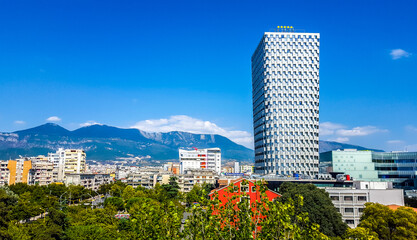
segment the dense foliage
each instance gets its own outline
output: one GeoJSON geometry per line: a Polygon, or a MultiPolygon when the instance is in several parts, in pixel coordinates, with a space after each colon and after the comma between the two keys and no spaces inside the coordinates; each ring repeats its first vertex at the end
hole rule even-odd
{"type": "Polygon", "coordinates": [[[325,190],[317,188],[314,184],[299,184],[287,182],[280,185],[279,191],[282,196],[280,199],[283,203],[290,201],[301,195],[304,199],[304,206],[298,206],[301,212],[307,213],[311,222],[320,226],[320,231],[328,236],[334,237],[343,235],[348,227],[342,220],[341,215],[334,206],[328,194],[325,190]]]}
{"type": "Polygon", "coordinates": [[[352,230],[348,230],[347,237],[351,239],[367,239],[396,240],[417,239],[417,214],[413,209],[404,207],[399,208],[396,210],[392,210],[388,207],[377,203],[365,203],[366,207],[361,217],[361,221],[357,228],[352,230]]]}
{"type": "MultiPolygon", "coordinates": [[[[385,239],[417,239],[417,215],[413,210],[403,208],[393,211],[379,204],[367,204],[359,226],[355,229],[349,229],[336,237],[326,236],[318,222],[334,215],[311,209],[311,201],[324,208],[327,201],[323,193],[307,185],[299,187],[300,194],[296,194],[291,185],[281,189],[283,196],[279,201],[268,201],[265,192],[265,182],[255,182],[261,201],[249,201],[243,195],[236,195],[237,187],[232,185],[226,189],[231,194],[226,203],[220,203],[216,192],[209,199],[208,194],[214,187],[206,184],[197,185],[187,194],[180,193],[176,182],[173,177],[168,184],[162,185],[157,184],[153,189],[135,188],[120,182],[104,185],[96,192],[77,186],[68,186],[54,184],[47,186],[30,186],[23,184],[0,187],[0,239],[124,239],[330,239],[385,239]],[[128,219],[119,219],[114,216],[119,213],[130,214],[128,219]]],[[[333,221],[341,221],[340,217],[333,221]]]]}

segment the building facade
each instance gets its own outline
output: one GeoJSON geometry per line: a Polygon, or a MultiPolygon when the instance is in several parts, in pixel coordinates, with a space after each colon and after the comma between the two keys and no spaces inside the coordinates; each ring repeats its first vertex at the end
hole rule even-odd
{"type": "Polygon", "coordinates": [[[337,210],[341,213],[343,221],[347,223],[349,227],[354,228],[359,224],[362,213],[365,208],[365,203],[370,202],[379,203],[385,205],[389,205],[396,204],[394,205],[404,206],[404,197],[402,189],[393,189],[391,184],[387,182],[355,182],[352,188],[324,188],[326,192],[328,192],[333,203],[337,210]]]}
{"type": "Polygon", "coordinates": [[[280,29],[276,32],[265,32],[252,57],[252,80],[253,114],[255,152],[255,174],[271,174],[286,175],[301,174],[313,177],[318,173],[319,153],[318,149],[319,131],[319,55],[320,33],[302,33],[294,32],[291,27],[284,30],[280,29]]]}
{"type": "Polygon", "coordinates": [[[48,160],[54,164],[54,179],[59,182],[64,182],[66,174],[84,173],[86,169],[86,153],[81,149],[66,149],[60,148],[54,153],[48,153],[48,160]]]}
{"type": "Polygon", "coordinates": [[[0,186],[3,185],[7,185],[9,182],[9,176],[8,161],[4,161],[0,160],[0,186]]]}
{"type": "Polygon", "coordinates": [[[331,151],[320,154],[320,162],[325,164],[331,168],[327,171],[345,173],[350,175],[354,180],[371,181],[379,181],[378,177],[378,173],[375,169],[375,163],[372,162],[372,151],[358,151],[355,149],[347,149],[341,150],[331,151]]]}
{"type": "Polygon", "coordinates": [[[79,185],[85,187],[83,188],[91,189],[95,191],[97,191],[101,185],[108,184],[112,182],[113,180],[110,176],[110,174],[93,174],[80,173],[76,174],[68,174],[65,179],[65,184],[68,185],[79,185]]]}
{"type": "Polygon", "coordinates": [[[32,169],[33,178],[32,180],[34,184],[45,185],[46,185],[50,184],[54,182],[54,177],[53,173],[54,167],[53,163],[49,161],[48,157],[46,157],[42,155],[39,156],[30,158],[32,162],[32,169]]]}
{"type": "MultiPolygon", "coordinates": [[[[261,202],[262,195],[259,191],[259,186],[255,186],[255,180],[248,180],[242,178],[229,181],[227,185],[220,186],[218,189],[213,189],[209,195],[211,199],[214,199],[214,193],[218,192],[218,198],[220,202],[220,206],[222,206],[229,202],[232,196],[237,195],[241,195],[240,201],[244,197],[246,197],[251,205],[256,202],[261,202]],[[236,186],[237,192],[230,193],[228,189],[229,184],[236,186]]],[[[264,194],[265,194],[269,201],[273,201],[276,198],[281,197],[281,195],[269,189],[267,189],[264,194]]]]}
{"type": "Polygon", "coordinates": [[[360,151],[353,149],[345,149],[326,152],[320,155],[320,161],[331,167],[331,171],[336,172],[342,172],[351,175],[354,180],[392,182],[395,187],[409,189],[413,189],[417,188],[417,152],[382,152],[360,151]]]}
{"type": "Polygon", "coordinates": [[[16,183],[22,183],[31,184],[33,175],[32,172],[32,161],[28,158],[18,158],[20,159],[13,160],[9,160],[8,163],[7,167],[9,171],[9,175],[8,184],[12,185],[16,183]]]}
{"type": "Polygon", "coordinates": [[[178,184],[180,188],[180,191],[185,192],[189,192],[195,186],[193,185],[199,184],[201,185],[205,183],[207,184],[211,184],[215,185],[218,178],[218,177],[213,171],[204,169],[190,169],[192,170],[187,170],[185,173],[178,176],[178,184]]]}
{"type": "Polygon", "coordinates": [[[195,148],[192,150],[179,149],[180,170],[180,174],[185,174],[186,170],[197,169],[204,169],[211,170],[219,174],[221,173],[221,152],[220,148],[216,148],[200,149],[195,148]]]}

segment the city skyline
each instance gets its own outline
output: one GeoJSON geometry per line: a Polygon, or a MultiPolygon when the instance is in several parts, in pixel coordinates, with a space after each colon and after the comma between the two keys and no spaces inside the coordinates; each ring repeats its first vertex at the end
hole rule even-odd
{"type": "Polygon", "coordinates": [[[99,5],[91,3],[37,4],[29,2],[3,4],[0,20],[5,27],[2,31],[0,66],[0,101],[7,104],[0,105],[0,132],[8,132],[36,126],[46,122],[54,122],[71,129],[90,124],[99,123],[123,127],[136,127],[146,131],[159,131],[180,130],[194,132],[218,133],[246,146],[252,145],[252,122],[250,57],[263,32],[275,29],[277,25],[288,25],[319,33],[325,44],[321,50],[321,75],[320,140],[332,140],[387,150],[417,150],[416,98],[414,93],[416,74],[412,67],[416,65],[414,41],[417,35],[417,31],[413,26],[417,19],[413,12],[417,4],[412,1],[389,2],[385,1],[346,3],[307,2],[285,3],[267,2],[260,4],[245,2],[237,5],[230,3],[185,3],[181,7],[168,2],[161,6],[130,2],[118,5],[103,2],[99,5]],[[275,13],[279,8],[288,10],[275,13]]]}

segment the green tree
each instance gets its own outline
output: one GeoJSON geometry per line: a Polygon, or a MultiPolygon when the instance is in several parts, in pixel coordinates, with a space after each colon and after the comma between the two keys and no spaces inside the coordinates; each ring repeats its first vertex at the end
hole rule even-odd
{"type": "Polygon", "coordinates": [[[208,195],[214,187],[212,184],[203,183],[202,185],[198,184],[195,184],[191,190],[189,191],[191,192],[186,193],[185,198],[186,202],[190,205],[194,203],[195,202],[199,202],[203,196],[203,198],[208,198],[208,195]]]}
{"type": "MultiPolygon", "coordinates": [[[[328,193],[312,184],[300,184],[285,182],[280,187],[279,191],[282,196],[279,200],[285,203],[292,200],[295,200],[298,195],[303,196],[303,206],[297,206],[298,211],[308,213],[310,222],[320,225],[320,232],[328,236],[334,237],[339,236],[339,237],[343,236],[348,227],[342,220],[341,215],[334,206],[330,198],[328,193]]],[[[295,204],[297,204],[296,200],[295,204]]]]}
{"type": "Polygon", "coordinates": [[[15,205],[18,201],[18,196],[14,192],[10,190],[8,186],[0,186],[0,239],[6,239],[8,236],[8,232],[7,230],[11,220],[10,212],[11,212],[15,205]]]}
{"type": "Polygon", "coordinates": [[[112,207],[107,207],[103,209],[96,209],[84,208],[80,206],[69,207],[67,214],[68,220],[68,226],[65,231],[65,235],[67,239],[116,239],[120,237],[118,231],[118,224],[120,220],[116,219],[114,216],[116,213],[116,209],[112,207]]]}
{"type": "Polygon", "coordinates": [[[173,199],[178,198],[179,194],[179,190],[180,188],[177,182],[177,177],[173,176],[174,177],[170,177],[169,182],[168,184],[163,184],[162,187],[165,191],[166,195],[168,199],[173,199]]]}
{"type": "Polygon", "coordinates": [[[221,203],[218,198],[218,192],[214,193],[214,200],[201,199],[201,204],[194,205],[190,208],[191,213],[186,221],[184,229],[184,237],[191,239],[328,239],[325,235],[320,233],[318,224],[310,224],[307,213],[300,214],[296,207],[303,206],[302,197],[296,197],[299,201],[297,205],[289,201],[285,203],[278,201],[269,201],[265,193],[266,189],[265,182],[258,181],[255,184],[258,193],[261,200],[250,202],[246,193],[239,193],[238,188],[232,184],[227,188],[228,196],[225,202],[221,203]],[[203,207],[206,205],[210,207],[203,207]]]}
{"type": "Polygon", "coordinates": [[[377,234],[374,232],[372,232],[368,229],[361,227],[357,227],[352,229],[350,228],[348,228],[345,235],[345,239],[360,240],[377,240],[379,239],[377,234]]]}
{"type": "Polygon", "coordinates": [[[125,209],[124,206],[124,202],[122,198],[118,197],[110,197],[105,199],[104,204],[105,207],[110,206],[112,206],[116,208],[117,210],[122,211],[125,209]]]}
{"type": "Polygon", "coordinates": [[[130,198],[134,197],[136,193],[135,189],[131,186],[128,186],[123,190],[122,197],[124,201],[128,201],[130,198]]]}
{"type": "Polygon", "coordinates": [[[361,217],[361,221],[358,226],[373,234],[377,235],[379,239],[417,239],[417,213],[413,210],[409,208],[402,207],[394,211],[390,209],[386,206],[376,203],[365,203],[366,207],[361,217]]]}

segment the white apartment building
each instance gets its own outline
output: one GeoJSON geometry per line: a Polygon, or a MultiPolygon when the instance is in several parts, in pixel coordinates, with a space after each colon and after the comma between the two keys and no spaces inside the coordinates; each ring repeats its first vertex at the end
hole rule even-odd
{"type": "Polygon", "coordinates": [[[252,174],[253,172],[254,166],[252,165],[242,165],[240,166],[241,170],[241,174],[242,173],[252,174]]]}
{"type": "Polygon", "coordinates": [[[333,203],[337,210],[341,213],[343,221],[347,223],[349,227],[354,228],[359,224],[362,213],[365,207],[365,203],[370,202],[379,203],[385,205],[395,205],[404,206],[404,195],[402,189],[392,189],[392,183],[386,182],[354,182],[353,188],[342,188],[328,187],[324,188],[326,192],[328,192],[333,203]]]}
{"type": "Polygon", "coordinates": [[[112,182],[113,180],[110,175],[111,174],[94,174],[79,173],[75,174],[70,174],[66,175],[65,184],[68,185],[79,185],[84,187],[88,189],[93,189],[91,190],[97,191],[101,185],[108,184],[112,182]]]}
{"type": "Polygon", "coordinates": [[[32,162],[32,169],[31,173],[33,174],[33,183],[36,184],[42,185],[46,185],[50,184],[54,182],[54,177],[53,173],[54,167],[53,163],[49,161],[48,157],[42,156],[44,155],[40,155],[36,157],[31,157],[30,159],[32,162]]]}
{"type": "Polygon", "coordinates": [[[221,152],[220,148],[215,148],[199,149],[195,148],[192,150],[179,149],[180,170],[180,174],[184,174],[186,170],[197,169],[204,169],[211,170],[219,174],[221,173],[221,152]]]}
{"type": "Polygon", "coordinates": [[[271,174],[286,175],[301,174],[313,177],[318,173],[319,153],[318,149],[319,133],[319,57],[320,33],[307,33],[295,32],[292,27],[279,27],[277,32],[265,32],[252,57],[253,122],[254,126],[255,158],[255,174],[271,174]]]}
{"type": "Polygon", "coordinates": [[[234,173],[241,173],[240,164],[239,162],[234,162],[234,173]]]}
{"type": "Polygon", "coordinates": [[[190,170],[186,170],[186,172],[185,173],[178,176],[178,182],[180,189],[180,191],[184,192],[188,192],[191,191],[195,184],[198,184],[203,185],[204,183],[208,184],[212,184],[215,185],[218,178],[218,177],[213,171],[202,169],[194,169],[190,170]]]}
{"type": "Polygon", "coordinates": [[[0,160],[0,186],[5,185],[7,185],[9,182],[9,176],[8,161],[6,161],[0,160]]]}
{"type": "Polygon", "coordinates": [[[66,149],[60,148],[54,153],[49,153],[48,158],[54,165],[54,180],[61,182],[65,180],[65,175],[68,174],[81,173],[85,172],[86,166],[86,155],[84,151],[80,149],[66,149]]]}

